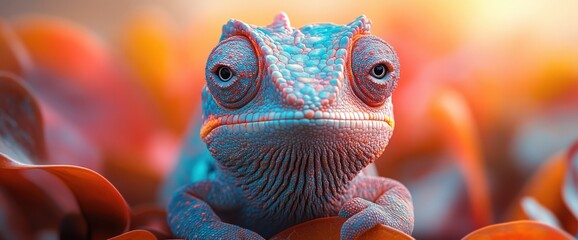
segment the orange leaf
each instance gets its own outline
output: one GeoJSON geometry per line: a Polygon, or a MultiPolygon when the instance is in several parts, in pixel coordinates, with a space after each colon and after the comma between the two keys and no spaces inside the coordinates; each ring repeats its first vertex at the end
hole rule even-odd
{"type": "Polygon", "coordinates": [[[514,240],[518,239],[523,240],[541,240],[545,239],[552,240],[570,240],[574,238],[561,230],[539,222],[533,221],[513,221],[515,222],[510,222],[492,225],[479,229],[465,236],[462,240],[498,240],[502,239],[506,240],[514,240]]]}
{"type": "MultiPolygon", "coordinates": [[[[341,228],[346,219],[339,217],[327,217],[313,220],[294,226],[283,231],[270,238],[272,240],[288,240],[311,239],[340,239],[340,234],[341,228]]],[[[383,239],[400,240],[410,240],[415,239],[410,236],[396,229],[380,224],[362,235],[358,239],[373,240],[383,239]]]]}

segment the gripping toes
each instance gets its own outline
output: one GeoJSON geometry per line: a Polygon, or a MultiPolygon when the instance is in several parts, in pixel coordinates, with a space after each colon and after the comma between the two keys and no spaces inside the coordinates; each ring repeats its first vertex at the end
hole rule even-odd
{"type": "MultiPolygon", "coordinates": [[[[216,234],[218,235],[214,235],[209,238],[214,239],[233,239],[254,240],[263,240],[265,239],[258,234],[250,230],[239,227],[238,227],[234,225],[223,223],[225,227],[224,231],[220,229],[217,229],[216,234]]],[[[203,239],[210,239],[208,238],[200,238],[203,239]]]]}
{"type": "MultiPolygon", "coordinates": [[[[361,198],[354,198],[345,204],[341,209],[339,213],[340,217],[348,218],[341,228],[341,239],[346,240],[353,240],[360,236],[367,231],[379,224],[384,224],[408,233],[403,218],[394,212],[390,211],[385,207],[361,198]]],[[[410,229],[409,233],[411,233],[410,229]]]]}
{"type": "Polygon", "coordinates": [[[380,209],[380,206],[361,198],[354,198],[345,204],[340,211],[339,216],[349,219],[343,224],[341,231],[341,239],[346,240],[351,240],[355,239],[378,224],[386,224],[386,213],[380,209]]]}
{"type": "Polygon", "coordinates": [[[194,197],[189,191],[185,190],[175,195],[168,208],[167,220],[172,231],[177,237],[188,239],[252,239],[264,239],[258,234],[250,230],[231,224],[223,222],[207,203],[194,197]]]}
{"type": "Polygon", "coordinates": [[[230,224],[225,223],[218,221],[212,222],[213,223],[199,225],[194,231],[178,234],[178,235],[187,239],[226,239],[258,240],[265,240],[260,235],[252,231],[230,224]]]}

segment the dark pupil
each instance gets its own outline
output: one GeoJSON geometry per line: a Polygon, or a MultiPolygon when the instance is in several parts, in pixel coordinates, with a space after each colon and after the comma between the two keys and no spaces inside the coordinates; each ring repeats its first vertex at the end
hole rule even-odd
{"type": "Polygon", "coordinates": [[[385,67],[382,65],[378,65],[373,68],[373,72],[375,76],[375,77],[379,78],[383,77],[383,76],[385,72],[385,67]]]}
{"type": "Polygon", "coordinates": [[[231,77],[232,75],[230,69],[226,67],[221,67],[218,72],[219,78],[224,81],[228,81],[231,77]]]}

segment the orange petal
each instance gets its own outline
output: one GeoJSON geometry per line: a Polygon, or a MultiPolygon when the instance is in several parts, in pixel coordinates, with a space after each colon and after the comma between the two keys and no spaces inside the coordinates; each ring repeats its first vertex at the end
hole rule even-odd
{"type": "Polygon", "coordinates": [[[387,226],[383,225],[379,225],[360,236],[359,239],[374,240],[386,239],[399,240],[415,240],[414,238],[394,228],[387,226]]]}
{"type": "Polygon", "coordinates": [[[46,157],[46,151],[44,141],[44,131],[40,111],[35,99],[30,95],[28,91],[20,82],[15,75],[4,72],[0,72],[0,151],[13,159],[17,159],[30,164],[32,159],[41,160],[46,157]]]}
{"type": "MultiPolygon", "coordinates": [[[[39,156],[33,157],[41,163],[55,163],[54,159],[58,163],[63,163],[79,165],[94,169],[98,169],[98,159],[96,147],[88,143],[86,139],[75,129],[69,124],[67,124],[55,114],[44,106],[42,114],[45,125],[48,148],[48,156],[39,156]]],[[[10,74],[16,73],[20,76],[24,76],[31,75],[33,67],[26,50],[15,34],[11,30],[10,26],[0,21],[0,57],[0,61],[1,71],[6,71],[11,73],[2,72],[3,78],[18,78],[10,74]]],[[[19,78],[14,80],[24,84],[32,84],[19,78]]],[[[17,94],[15,90],[3,89],[5,91],[12,91],[12,94],[17,94]]],[[[36,124],[37,128],[42,128],[42,124],[36,124]]]]}
{"type": "Polygon", "coordinates": [[[18,205],[14,200],[7,197],[5,191],[0,192],[0,208],[3,210],[0,214],[0,232],[0,239],[33,239],[33,231],[29,227],[30,223],[30,219],[27,219],[25,215],[21,214],[19,210],[18,205]],[[6,219],[10,219],[9,221],[5,221],[6,219]]]}
{"type": "Polygon", "coordinates": [[[108,239],[111,240],[155,240],[157,239],[154,234],[148,231],[144,230],[134,230],[125,233],[121,235],[108,239]]]}
{"type": "Polygon", "coordinates": [[[578,220],[578,141],[576,141],[568,153],[566,164],[567,165],[564,182],[563,181],[562,191],[563,199],[569,209],[573,214],[574,218],[578,220]]]}
{"type": "MultiPolygon", "coordinates": [[[[321,218],[313,220],[294,226],[283,231],[270,238],[272,240],[288,240],[311,239],[340,239],[340,234],[341,228],[346,219],[339,217],[329,217],[325,218],[321,218]]],[[[405,240],[410,240],[414,238],[396,229],[380,224],[362,235],[359,239],[374,240],[382,239],[405,240]]]]}
{"type": "Polygon", "coordinates": [[[516,220],[529,219],[528,215],[521,206],[520,201],[521,197],[530,197],[534,199],[555,215],[564,229],[571,232],[576,231],[576,219],[565,204],[562,198],[562,191],[565,174],[567,169],[568,155],[563,153],[558,153],[553,156],[543,164],[527,183],[518,198],[510,208],[506,217],[507,220],[516,220]]]}
{"type": "Polygon", "coordinates": [[[158,237],[163,236],[162,238],[169,238],[172,234],[172,233],[168,225],[166,212],[165,208],[160,207],[155,205],[141,205],[143,206],[134,207],[132,208],[131,229],[146,229],[152,232],[158,237]]]}
{"type": "Polygon", "coordinates": [[[545,239],[552,240],[570,240],[574,238],[561,230],[539,222],[533,221],[513,221],[515,222],[510,222],[492,225],[479,229],[465,236],[462,240],[498,240],[502,239],[506,240],[514,240],[518,239],[523,240],[541,240],[545,239]]]}
{"type": "Polygon", "coordinates": [[[139,158],[134,155],[122,155],[110,154],[104,163],[103,170],[106,174],[108,180],[112,182],[116,188],[120,191],[130,205],[133,206],[141,204],[153,202],[158,196],[157,190],[161,188],[162,178],[158,172],[148,164],[143,164],[139,162],[139,158]]]}
{"type": "Polygon", "coordinates": [[[560,227],[560,223],[553,213],[538,202],[532,197],[524,197],[521,201],[521,205],[524,211],[528,217],[532,220],[538,221],[549,225],[555,227],[560,227]]]}
{"type": "Polygon", "coordinates": [[[492,222],[493,218],[489,195],[488,185],[488,181],[486,176],[479,141],[478,143],[477,127],[474,122],[473,117],[465,100],[458,92],[450,89],[441,89],[432,101],[432,112],[440,127],[447,138],[452,151],[456,154],[460,168],[466,181],[467,189],[474,222],[478,226],[484,226],[492,222]]]}
{"type": "MultiPolygon", "coordinates": [[[[103,177],[97,173],[91,170],[75,166],[57,165],[43,165],[39,166],[19,164],[6,157],[0,155],[0,170],[17,174],[23,174],[26,170],[35,169],[41,169],[57,177],[64,182],[71,192],[73,193],[87,223],[93,238],[100,239],[114,236],[123,232],[128,229],[130,216],[128,206],[118,191],[103,177]]],[[[23,194],[28,194],[34,191],[27,191],[23,194]]],[[[29,198],[35,197],[30,194],[29,198]]]]}
{"type": "MultiPolygon", "coordinates": [[[[21,163],[31,163],[45,157],[42,118],[35,100],[21,83],[12,73],[0,72],[0,157],[16,159],[21,163]]],[[[16,206],[12,210],[26,219],[27,225],[21,227],[29,227],[32,233],[42,228],[55,228],[59,225],[53,221],[43,221],[47,219],[57,219],[60,211],[57,204],[41,188],[22,175],[5,169],[8,165],[18,163],[0,161],[0,184],[2,192],[16,206]]]]}
{"type": "Polygon", "coordinates": [[[38,186],[26,180],[24,176],[28,170],[40,169],[60,179],[74,195],[76,201],[88,226],[92,237],[100,239],[115,236],[128,229],[130,216],[128,206],[118,191],[103,177],[94,171],[80,167],[60,165],[29,165],[30,161],[44,156],[44,141],[41,117],[35,101],[28,91],[18,82],[12,78],[0,75],[0,182],[16,200],[22,201],[31,208],[41,205],[45,211],[55,208],[45,206],[51,201],[45,201],[46,197],[44,191],[50,189],[50,186],[38,186]]]}
{"type": "MultiPolygon", "coordinates": [[[[39,186],[22,174],[22,172],[6,169],[8,164],[14,164],[14,162],[4,157],[0,151],[0,185],[1,195],[13,203],[13,207],[9,209],[25,220],[24,225],[18,227],[23,229],[14,229],[13,234],[20,234],[19,230],[26,230],[32,235],[37,233],[40,229],[57,229],[59,225],[59,221],[62,215],[60,205],[45,192],[43,186],[39,186]]],[[[8,207],[3,204],[1,208],[8,207]]]]}

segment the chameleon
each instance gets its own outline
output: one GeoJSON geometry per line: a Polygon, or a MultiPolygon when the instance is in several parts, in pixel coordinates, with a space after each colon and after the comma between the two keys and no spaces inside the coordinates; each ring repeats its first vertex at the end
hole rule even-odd
{"type": "Polygon", "coordinates": [[[347,218],[340,231],[341,239],[354,239],[380,223],[411,234],[414,220],[411,194],[402,184],[392,179],[364,174],[364,169],[372,164],[385,150],[394,128],[392,94],[397,85],[399,77],[399,60],[393,48],[386,42],[370,33],[371,21],[363,15],[345,25],[326,23],[311,24],[298,28],[293,28],[287,15],[281,12],[270,25],[263,27],[256,26],[232,19],[223,26],[220,40],[209,56],[205,67],[206,83],[202,91],[202,118],[200,136],[215,162],[215,178],[188,183],[177,191],[168,204],[167,217],[170,228],[176,236],[189,239],[264,239],[294,225],[322,217],[339,216],[347,218]]]}

